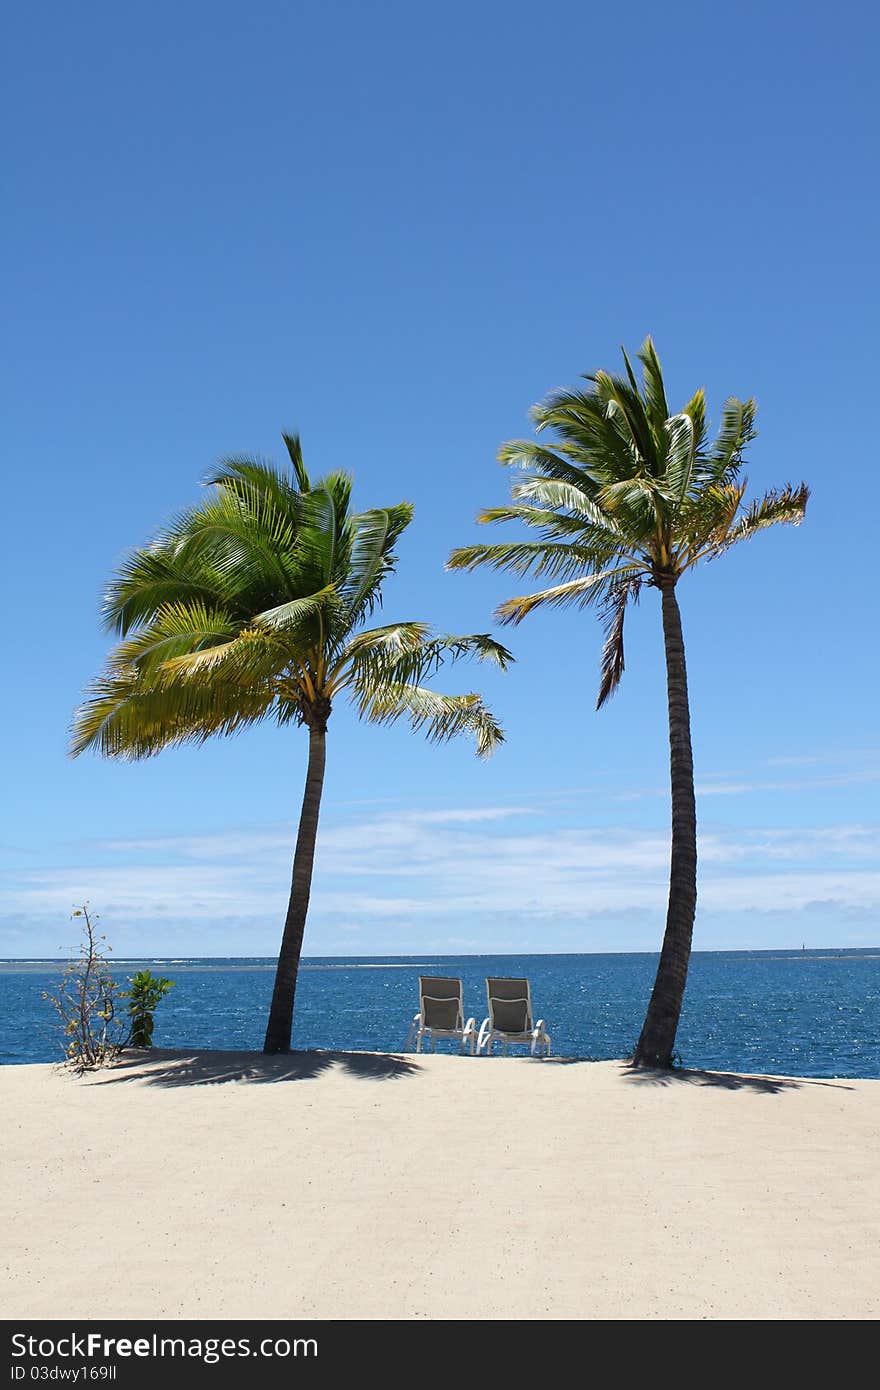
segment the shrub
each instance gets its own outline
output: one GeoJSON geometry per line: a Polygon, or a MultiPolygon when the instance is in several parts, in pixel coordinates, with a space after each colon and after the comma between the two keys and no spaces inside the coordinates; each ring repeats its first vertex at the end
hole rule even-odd
{"type": "Polygon", "coordinates": [[[154,1023],[154,1011],[161,1000],[173,986],[174,982],[163,977],[154,977],[149,969],[139,971],[134,977],[129,977],[130,988],[127,993],[130,1022],[130,1034],[127,1040],[133,1047],[151,1048],[154,1023]]]}
{"type": "Polygon", "coordinates": [[[126,997],[110,974],[104,954],[105,937],[96,935],[97,916],[90,915],[87,904],[73,911],[72,919],[82,919],[82,933],[79,957],[68,964],[54,994],[44,992],[43,997],[55,1007],[61,1023],[66,1058],[81,1071],[106,1064],[119,1054],[128,1038],[127,1019],[119,1016],[118,1003],[126,997]]]}

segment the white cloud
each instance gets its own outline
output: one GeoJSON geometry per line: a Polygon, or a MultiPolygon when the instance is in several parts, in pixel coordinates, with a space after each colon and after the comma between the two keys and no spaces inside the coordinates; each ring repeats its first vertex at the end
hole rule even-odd
{"type": "MultiPolygon", "coordinates": [[[[320,835],[310,916],[348,933],[406,922],[443,923],[452,933],[481,919],[594,921],[610,915],[662,914],[665,905],[669,857],[669,831],[549,825],[536,807],[384,812],[345,824],[326,824],[320,835]]],[[[91,864],[23,871],[0,892],[0,909],[8,918],[64,918],[73,903],[89,899],[108,918],[136,922],[201,924],[201,930],[229,919],[277,923],[287,903],[293,831],[270,826],[265,831],[113,842],[91,864]]],[[[712,827],[700,837],[700,908],[717,914],[803,912],[818,904],[833,904],[835,912],[880,910],[880,827],[857,825],[736,830],[712,827]]]]}

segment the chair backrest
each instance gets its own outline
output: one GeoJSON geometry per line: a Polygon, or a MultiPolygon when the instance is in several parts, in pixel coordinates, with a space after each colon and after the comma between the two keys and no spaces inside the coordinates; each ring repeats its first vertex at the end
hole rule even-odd
{"type": "Polygon", "coordinates": [[[430,1028],[455,1030],[463,1028],[463,997],[462,980],[444,977],[419,977],[420,1010],[422,1014],[424,1025],[430,1028]]]}
{"type": "Polygon", "coordinates": [[[486,978],[490,1026],[494,1031],[515,1034],[530,1032],[534,1028],[530,998],[529,981],[523,978],[486,978]]]}

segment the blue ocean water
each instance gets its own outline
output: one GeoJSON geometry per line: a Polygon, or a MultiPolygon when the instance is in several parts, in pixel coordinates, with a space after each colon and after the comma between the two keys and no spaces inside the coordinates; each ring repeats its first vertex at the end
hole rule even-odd
{"type": "MultiPolygon", "coordinates": [[[[311,958],[302,962],[297,993],[294,1048],[402,1051],[416,1006],[419,973],[461,976],[464,986],[465,1013],[481,1021],[485,1013],[486,975],[528,975],[536,1017],[546,1019],[556,1055],[595,1059],[621,1058],[630,1052],[638,1036],[657,965],[656,954],[311,958]]],[[[823,1077],[880,1077],[880,950],[694,953],[677,1045],[685,1067],[823,1077]]],[[[274,975],[274,961],[254,958],[127,961],[113,960],[113,973],[120,982],[144,965],[175,980],[175,987],[157,1010],[153,1045],[166,1048],[261,1049],[274,975]]],[[[57,982],[62,966],[56,961],[0,961],[0,1064],[51,1061],[62,1055],[54,1012],[40,995],[57,982]]]]}

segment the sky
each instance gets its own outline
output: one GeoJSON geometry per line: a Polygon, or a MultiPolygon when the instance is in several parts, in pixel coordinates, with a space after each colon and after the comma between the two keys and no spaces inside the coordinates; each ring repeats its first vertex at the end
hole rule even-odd
{"type": "MultiPolygon", "coordinates": [[[[877,398],[877,7],[856,3],[546,3],[192,3],[16,6],[7,16],[3,102],[4,508],[0,957],[55,956],[77,940],[70,909],[88,900],[118,955],[273,955],[279,943],[307,753],[303,731],[270,727],[134,765],[66,756],[70,715],[110,646],[99,619],[102,588],[120,559],[200,494],[201,479],[221,456],[248,451],[281,460],[280,430],[299,429],[310,470],[350,469],[359,506],[415,503],[383,613],[463,632],[491,630],[494,606],[522,586],[512,576],[443,572],[451,547],[494,537],[474,522],[478,509],[505,501],[509,479],[494,458],[503,440],[529,434],[528,407],[653,335],[676,407],[704,385],[714,422],[727,395],[757,397],[759,431],[746,468],[754,491],[806,478],[813,492],[803,526],[776,529],[684,579],[678,590],[688,656],[700,830],[697,949],[880,945],[880,735],[877,728],[876,453],[869,420],[877,398]]],[[[445,689],[480,688],[505,724],[508,742],[485,764],[464,743],[438,748],[405,731],[364,728],[347,708],[334,710],[306,955],[658,950],[665,916],[669,826],[665,683],[658,596],[648,593],[628,624],[626,677],[612,703],[595,712],[601,632],[590,612],[539,613],[503,637],[518,659],[507,675],[459,667],[445,689]]]]}

